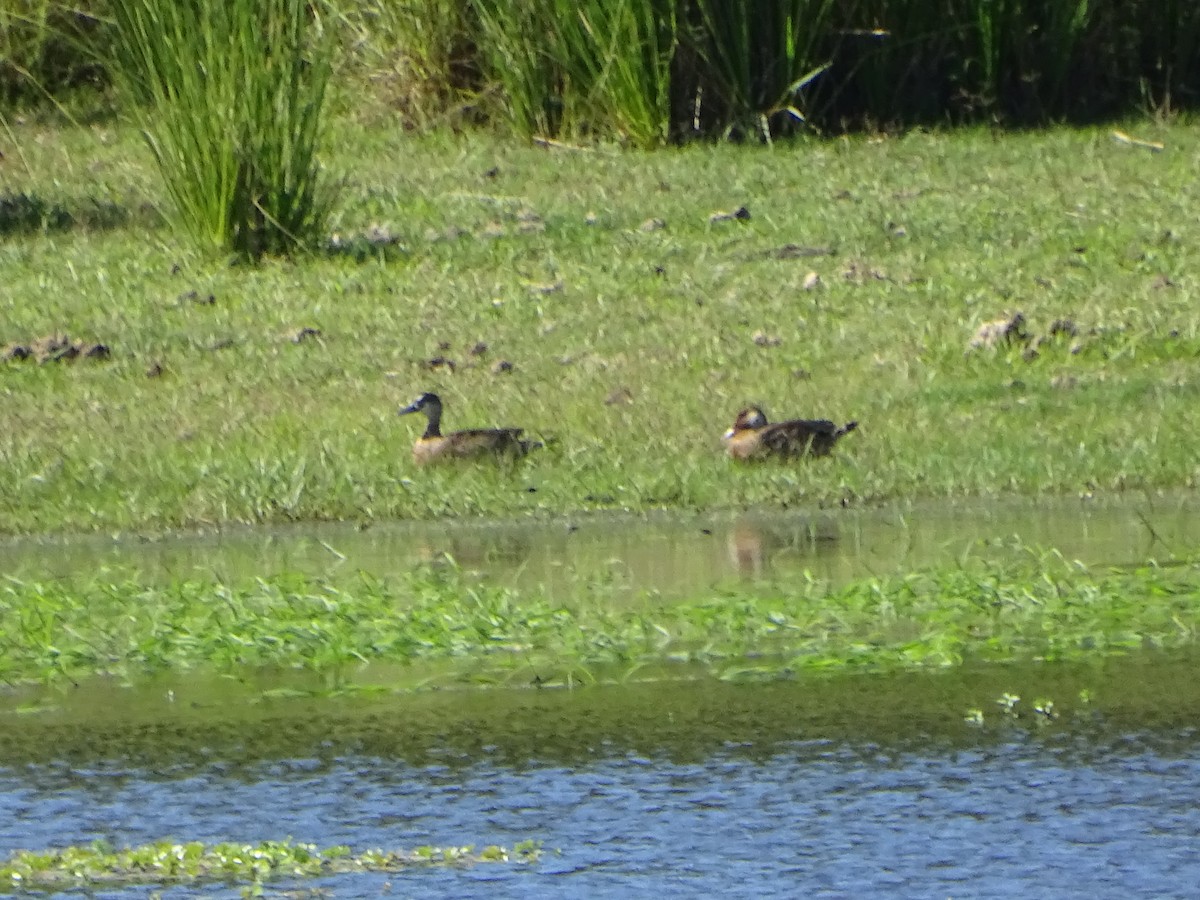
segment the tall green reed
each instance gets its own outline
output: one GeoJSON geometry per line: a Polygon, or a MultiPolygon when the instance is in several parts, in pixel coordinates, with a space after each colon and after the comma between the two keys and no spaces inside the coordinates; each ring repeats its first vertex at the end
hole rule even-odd
{"type": "Polygon", "coordinates": [[[1096,10],[1096,0],[1065,1],[1034,6],[1043,14],[1037,25],[1041,33],[1040,47],[1042,58],[1039,64],[1043,105],[1050,105],[1056,113],[1070,105],[1076,86],[1072,81],[1071,74],[1096,10]]]}
{"type": "Polygon", "coordinates": [[[11,0],[0,4],[0,95],[11,100],[39,82],[35,74],[41,67],[40,63],[45,51],[47,38],[47,23],[50,11],[50,0],[11,0]]]}
{"type": "Polygon", "coordinates": [[[230,0],[218,3],[201,0],[113,0],[117,32],[116,74],[156,161],[181,225],[198,242],[253,257],[311,246],[324,234],[331,199],[317,157],[325,93],[330,74],[332,47],[329,32],[321,28],[320,8],[302,0],[230,0]]]}
{"type": "Polygon", "coordinates": [[[1139,60],[1144,73],[1140,89],[1146,102],[1158,112],[1171,112],[1183,106],[1195,107],[1200,101],[1200,5],[1190,0],[1161,0],[1141,11],[1137,24],[1125,24],[1124,35],[1135,38],[1134,46],[1123,45],[1127,55],[1139,60]]]}
{"type": "Polygon", "coordinates": [[[772,132],[804,120],[804,93],[827,68],[833,16],[837,5],[831,0],[695,0],[699,28],[692,31],[698,57],[708,69],[698,80],[698,90],[711,92],[707,99],[701,94],[697,105],[701,114],[727,133],[754,128],[769,139],[772,132]],[[714,108],[706,114],[702,108],[706,102],[714,108]]]}
{"type": "Polygon", "coordinates": [[[526,135],[557,135],[564,125],[563,74],[548,39],[553,37],[555,29],[547,29],[547,16],[554,0],[532,0],[528,3],[514,3],[509,0],[476,0],[474,7],[479,36],[479,45],[484,74],[499,91],[497,104],[515,132],[526,135]]]}
{"type": "Polygon", "coordinates": [[[58,0],[0,0],[0,103],[7,106],[32,105],[52,101],[65,89],[107,85],[104,69],[97,58],[109,36],[99,15],[103,0],[78,0],[69,4],[58,0]]]}
{"type": "Polygon", "coordinates": [[[961,57],[976,69],[975,91],[989,109],[1020,119],[1028,119],[1060,113],[1073,105],[1075,91],[1070,80],[1079,47],[1096,7],[1095,0],[1064,0],[1054,3],[1031,3],[1024,0],[968,0],[965,19],[973,26],[966,33],[973,36],[962,49],[961,57]]]}
{"type": "Polygon", "coordinates": [[[671,65],[677,41],[677,26],[674,0],[557,0],[554,18],[559,38],[555,45],[562,52],[559,62],[568,83],[576,88],[568,93],[568,101],[576,102],[591,126],[605,128],[643,148],[667,142],[671,126],[671,65]]]}
{"type": "Polygon", "coordinates": [[[474,0],[486,24],[477,41],[521,132],[616,132],[644,144],[658,142],[664,114],[667,134],[731,135],[758,132],[768,138],[810,119],[823,128],[982,120],[1028,124],[1062,118],[1079,121],[1135,111],[1141,101],[1160,108],[1200,102],[1200,6],[1175,0],[1124,3],[1117,0],[822,0],[590,0],[540,0],[519,6],[500,0],[474,0]]]}
{"type": "Polygon", "coordinates": [[[345,52],[340,58],[344,65],[340,74],[369,79],[371,88],[420,128],[443,121],[447,115],[469,110],[479,87],[478,52],[472,41],[473,18],[468,0],[327,0],[335,15],[345,52]]]}
{"type": "Polygon", "coordinates": [[[653,146],[666,142],[671,127],[671,66],[676,44],[676,0],[541,0],[520,6],[501,0],[478,0],[475,4],[487,74],[501,90],[506,116],[518,132],[529,135],[600,134],[621,137],[638,146],[653,146]]]}

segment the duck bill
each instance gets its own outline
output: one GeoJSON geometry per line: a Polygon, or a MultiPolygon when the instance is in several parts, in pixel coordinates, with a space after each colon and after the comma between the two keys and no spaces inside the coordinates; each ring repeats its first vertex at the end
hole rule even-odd
{"type": "Polygon", "coordinates": [[[401,416],[417,412],[422,408],[415,402],[405,407],[398,409],[397,415],[401,416]]]}

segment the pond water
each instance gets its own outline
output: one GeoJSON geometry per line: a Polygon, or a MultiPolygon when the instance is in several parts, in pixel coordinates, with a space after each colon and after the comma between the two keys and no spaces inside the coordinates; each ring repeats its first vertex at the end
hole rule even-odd
{"type": "MultiPolygon", "coordinates": [[[[480,690],[306,698],[325,686],[306,675],[155,679],[130,687],[98,681],[60,690],[0,692],[0,858],[18,848],[43,849],[104,839],[116,847],[166,839],[251,842],[285,839],[363,849],[542,841],[545,852],[531,865],[488,864],[271,884],[267,894],[318,888],[333,897],[884,896],[888,897],[1191,896],[1200,880],[1199,658],[1146,654],[1081,664],[963,669],[940,674],[808,676],[794,682],[734,685],[702,680],[558,690],[480,690]],[[1053,720],[1032,711],[1048,699],[1059,713],[1053,720]],[[1009,715],[999,703],[1006,695],[1021,697],[1009,715]],[[983,712],[983,726],[967,722],[971,710],[983,712]]],[[[1192,553],[1200,540],[1200,518],[1189,496],[1096,503],[1068,499],[799,513],[583,518],[567,523],[338,525],[155,538],[22,540],[0,544],[0,573],[29,579],[132,566],[151,578],[264,575],[298,570],[335,579],[362,570],[382,575],[449,555],[486,578],[566,592],[598,577],[640,591],[684,595],[727,580],[811,574],[834,581],[952,561],[962,556],[1014,553],[1012,537],[1093,563],[1125,563],[1192,553]]],[[[166,897],[239,897],[239,885],[169,886],[166,897]]],[[[143,897],[148,887],[87,892],[89,896],[143,897]]]]}
{"type": "Polygon", "coordinates": [[[267,529],[232,528],[217,532],[173,534],[154,538],[81,536],[55,539],[18,539],[0,543],[0,574],[29,579],[45,579],[109,567],[138,569],[145,578],[268,576],[289,570],[336,579],[362,571],[382,576],[450,556],[461,566],[494,580],[569,595],[583,583],[601,579],[634,592],[657,591],[668,597],[687,595],[728,580],[811,575],[834,583],[955,561],[965,555],[994,556],[1011,553],[1015,535],[1026,545],[1056,549],[1069,558],[1097,564],[1120,564],[1188,554],[1200,546],[1200,506],[1191,495],[1129,495],[1105,500],[1050,498],[919,504],[873,509],[726,514],[596,515],[561,521],[383,523],[367,527],[338,523],[267,529]]]}
{"type": "MultiPolygon", "coordinates": [[[[115,716],[98,709],[102,686],[66,698],[56,712],[6,722],[0,738],[0,853],[105,839],[118,847],[170,837],[209,841],[283,839],[364,849],[543,841],[538,862],[336,876],[313,882],[271,884],[267,895],[320,887],[333,897],[785,896],[976,897],[1049,896],[1191,896],[1200,880],[1200,735],[1196,727],[1195,659],[1136,657],[1099,666],[1005,668],[889,678],[854,676],[770,685],[659,684],[575,691],[511,691],[249,704],[227,701],[218,685],[176,683],[173,703],[158,685],[111,693],[115,716]],[[1027,707],[1039,695],[1060,705],[1059,719],[1030,718],[1027,707]],[[1006,691],[1022,695],[1026,715],[1006,717],[995,702],[1006,691]],[[965,710],[984,709],[983,727],[964,722],[965,710]],[[1094,694],[1086,703],[1078,699],[1081,684],[1094,694]]],[[[167,888],[163,897],[239,897],[237,886],[208,885],[167,888]]],[[[142,888],[98,892],[105,897],[146,896],[142,888]]]]}

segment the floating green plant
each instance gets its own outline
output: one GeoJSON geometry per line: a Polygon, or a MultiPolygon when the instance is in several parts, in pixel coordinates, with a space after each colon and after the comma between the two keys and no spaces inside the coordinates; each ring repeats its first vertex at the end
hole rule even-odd
{"type": "Polygon", "coordinates": [[[519,843],[510,850],[495,845],[478,850],[472,847],[422,847],[407,851],[371,850],[356,854],[344,846],[325,848],[288,841],[266,841],[256,844],[247,844],[164,841],[116,850],[102,842],[43,852],[19,851],[0,863],[0,891],[11,892],[107,888],[137,885],[164,885],[205,881],[244,882],[256,887],[269,880],[298,879],[362,872],[396,872],[417,866],[533,861],[539,856],[539,845],[532,841],[519,843]]]}

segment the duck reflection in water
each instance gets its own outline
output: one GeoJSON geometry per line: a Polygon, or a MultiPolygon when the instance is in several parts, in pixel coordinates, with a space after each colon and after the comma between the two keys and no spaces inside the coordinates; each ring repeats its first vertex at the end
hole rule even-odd
{"type": "Polygon", "coordinates": [[[789,524],[768,524],[750,517],[743,517],[736,520],[726,534],[726,546],[729,562],[739,575],[751,580],[773,577],[776,562],[793,558],[798,562],[831,552],[836,545],[838,538],[836,525],[831,522],[802,519],[789,524]]]}

